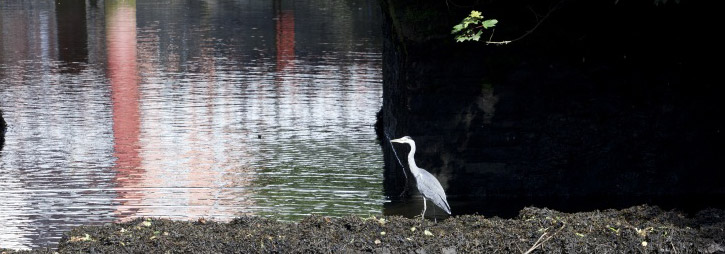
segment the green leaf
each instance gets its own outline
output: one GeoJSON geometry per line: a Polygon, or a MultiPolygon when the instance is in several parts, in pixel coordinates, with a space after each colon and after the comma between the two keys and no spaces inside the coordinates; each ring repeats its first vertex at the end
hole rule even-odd
{"type": "Polygon", "coordinates": [[[459,32],[464,29],[464,25],[463,24],[459,24],[454,26],[452,31],[451,34],[454,34],[459,32]]]}
{"type": "Polygon", "coordinates": [[[465,19],[464,19],[462,23],[464,27],[464,28],[469,27],[467,26],[471,24],[475,24],[479,23],[475,20],[472,20],[468,18],[467,18],[465,19]]]}
{"type": "Polygon", "coordinates": [[[471,40],[478,41],[479,41],[481,36],[483,33],[483,31],[479,31],[471,37],[471,40]]]}
{"type": "Polygon", "coordinates": [[[483,21],[482,26],[486,29],[487,29],[496,25],[498,21],[495,19],[491,19],[483,21]]]}

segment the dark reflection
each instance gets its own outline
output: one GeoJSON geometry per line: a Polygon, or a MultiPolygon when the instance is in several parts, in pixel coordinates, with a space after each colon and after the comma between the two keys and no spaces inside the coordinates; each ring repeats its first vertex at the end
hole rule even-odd
{"type": "Polygon", "coordinates": [[[88,59],[88,53],[87,40],[88,36],[86,22],[86,2],[74,0],[55,0],[58,40],[59,60],[65,63],[65,67],[60,70],[64,72],[77,73],[81,71],[83,66],[82,63],[87,63],[88,59]]]}
{"type": "Polygon", "coordinates": [[[0,110],[0,152],[4,146],[5,141],[6,123],[3,117],[2,110],[0,110]]]}

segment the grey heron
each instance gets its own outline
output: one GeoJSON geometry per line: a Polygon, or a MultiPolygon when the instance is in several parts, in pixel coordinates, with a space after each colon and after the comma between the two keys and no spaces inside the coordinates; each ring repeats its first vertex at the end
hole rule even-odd
{"type": "Polygon", "coordinates": [[[405,143],[409,144],[411,148],[408,157],[409,168],[415,179],[418,190],[422,194],[424,207],[421,215],[423,218],[426,210],[426,199],[428,199],[447,213],[451,215],[450,207],[447,201],[445,193],[439,181],[431,174],[425,170],[417,166],[414,159],[414,155],[416,151],[416,145],[412,138],[408,136],[405,136],[397,139],[391,140],[391,142],[401,143],[405,143]]]}

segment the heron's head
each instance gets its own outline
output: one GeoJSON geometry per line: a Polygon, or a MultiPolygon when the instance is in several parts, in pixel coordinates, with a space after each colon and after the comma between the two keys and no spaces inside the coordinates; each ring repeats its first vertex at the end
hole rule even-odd
{"type": "Polygon", "coordinates": [[[405,136],[400,138],[391,140],[391,142],[400,143],[412,143],[414,142],[410,136],[405,136]]]}

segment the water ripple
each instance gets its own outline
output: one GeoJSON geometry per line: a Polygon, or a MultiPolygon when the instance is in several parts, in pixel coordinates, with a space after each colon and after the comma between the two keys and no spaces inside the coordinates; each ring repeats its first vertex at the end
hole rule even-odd
{"type": "Polygon", "coordinates": [[[292,221],[313,213],[330,216],[381,214],[382,204],[382,159],[372,127],[381,104],[381,57],[375,1],[335,1],[257,2],[222,0],[187,3],[105,1],[106,6],[94,7],[79,1],[61,7],[29,1],[0,3],[0,106],[9,125],[5,147],[0,153],[0,217],[0,241],[3,248],[29,248],[55,245],[65,231],[76,225],[99,224],[148,216],[192,220],[201,217],[224,220],[249,213],[292,221]],[[58,23],[79,22],[73,32],[58,23]],[[83,19],[68,19],[68,13],[87,15],[83,19]]]}

